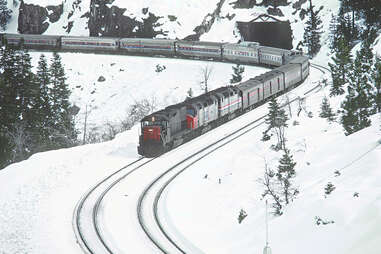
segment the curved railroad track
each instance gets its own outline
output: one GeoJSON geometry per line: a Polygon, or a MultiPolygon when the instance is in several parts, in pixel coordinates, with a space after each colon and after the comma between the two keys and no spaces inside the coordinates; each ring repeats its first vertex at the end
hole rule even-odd
{"type": "MultiPolygon", "coordinates": [[[[162,253],[202,253],[202,251],[178,238],[176,239],[175,233],[170,233],[165,227],[160,215],[160,201],[163,194],[166,189],[170,184],[178,176],[190,167],[217,150],[225,146],[249,132],[256,128],[264,123],[264,118],[268,115],[264,115],[216,141],[201,149],[185,158],[168,169],[149,184],[142,193],[139,198],[137,206],[137,216],[141,227],[147,236],[162,253]],[[144,214],[151,211],[153,213],[145,217],[144,214]]],[[[305,97],[310,96],[313,91],[321,87],[321,85],[319,84],[311,89],[303,93],[305,97]]],[[[300,99],[299,97],[298,97],[281,106],[284,107],[300,99]]],[[[324,68],[312,66],[325,74],[324,68]]]]}
{"type": "Polygon", "coordinates": [[[142,157],[132,162],[118,170],[101,181],[91,188],[80,200],[75,208],[73,216],[73,225],[77,241],[85,253],[94,254],[98,254],[102,253],[113,254],[111,246],[107,244],[103,237],[97,220],[101,203],[105,195],[109,190],[123,179],[143,166],[155,159],[156,158],[148,159],[142,157]],[[94,239],[98,239],[95,243],[94,239]]]}
{"type": "MultiPolygon", "coordinates": [[[[146,235],[161,252],[166,253],[171,253],[175,252],[184,253],[193,253],[199,251],[196,249],[185,249],[185,247],[181,247],[177,240],[173,240],[174,236],[167,232],[164,227],[159,215],[160,198],[167,187],[175,178],[191,166],[220,148],[226,145],[264,123],[263,119],[267,116],[263,116],[196,152],[171,167],[149,184],[140,195],[136,209],[138,220],[141,227],[146,235]],[[147,225],[148,222],[143,213],[147,210],[147,202],[149,208],[153,213],[153,222],[157,225],[147,225]],[[155,227],[155,233],[152,233],[152,227],[155,227]],[[152,191],[155,187],[158,191],[152,191]]],[[[110,175],[90,189],[78,203],[75,209],[73,219],[73,225],[77,240],[81,247],[85,253],[96,254],[104,253],[109,254],[117,253],[109,243],[105,239],[98,221],[100,208],[106,194],[121,181],[134,172],[156,158],[150,159],[141,158],[134,161],[110,175]]],[[[324,74],[323,66],[312,64],[311,66],[319,70],[324,74]]],[[[320,86],[318,85],[304,93],[305,97],[320,86]]],[[[296,98],[289,102],[290,104],[300,98],[296,98]]]]}

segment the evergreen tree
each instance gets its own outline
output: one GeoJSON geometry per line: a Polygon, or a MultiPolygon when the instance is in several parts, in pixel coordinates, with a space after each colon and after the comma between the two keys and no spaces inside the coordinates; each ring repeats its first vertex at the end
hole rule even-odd
{"type": "Polygon", "coordinates": [[[330,33],[329,34],[329,46],[331,50],[332,53],[334,53],[336,48],[337,48],[337,43],[339,35],[337,32],[338,24],[338,17],[332,13],[329,28],[330,33]]]}
{"type": "Polygon", "coordinates": [[[324,97],[321,106],[321,111],[319,115],[320,117],[328,119],[326,120],[331,123],[331,122],[335,121],[336,117],[332,110],[330,106],[329,101],[327,97],[324,97]]]}
{"type": "Polygon", "coordinates": [[[304,34],[304,43],[307,45],[308,49],[308,54],[312,57],[314,57],[319,51],[321,47],[320,39],[322,31],[321,32],[322,26],[322,22],[319,13],[323,8],[324,7],[320,7],[320,9],[316,11],[314,10],[315,6],[313,5],[312,4],[312,0],[309,0],[310,4],[310,7],[306,10],[309,14],[309,19],[307,20],[305,29],[304,34]]]}
{"type": "Polygon", "coordinates": [[[8,130],[8,122],[9,116],[7,110],[7,97],[6,99],[7,95],[5,88],[6,88],[4,80],[1,74],[0,75],[0,169],[4,167],[8,164],[10,163],[11,151],[11,145],[8,137],[6,134],[8,130]]]}
{"type": "Polygon", "coordinates": [[[231,85],[232,84],[237,83],[242,81],[242,73],[244,72],[245,68],[239,64],[236,64],[238,65],[231,67],[233,68],[233,72],[232,77],[230,80],[231,85]]]}
{"type": "Polygon", "coordinates": [[[288,149],[284,149],[284,153],[282,157],[279,162],[278,170],[276,174],[278,180],[282,187],[282,195],[286,204],[289,204],[296,196],[299,193],[297,189],[292,186],[292,180],[296,175],[295,168],[296,164],[297,163],[293,161],[293,157],[288,149]]]}
{"type": "Polygon", "coordinates": [[[376,106],[377,111],[380,112],[381,112],[381,60],[378,58],[376,58],[376,61],[373,70],[372,74],[372,78],[374,85],[375,89],[374,94],[374,99],[376,106]]]}
{"type": "Polygon", "coordinates": [[[0,28],[3,28],[1,29],[6,30],[7,25],[9,21],[11,18],[12,10],[8,9],[7,5],[7,1],[5,0],[0,0],[0,28]]]}
{"type": "Polygon", "coordinates": [[[50,75],[47,60],[43,53],[40,57],[37,68],[37,72],[35,78],[36,89],[36,93],[33,102],[34,115],[32,121],[35,128],[35,133],[38,134],[38,140],[35,141],[35,152],[42,151],[49,149],[50,145],[50,129],[49,125],[50,119],[54,118],[50,104],[50,100],[49,96],[50,90],[50,75]]]}
{"type": "Polygon", "coordinates": [[[269,140],[264,136],[267,136],[267,132],[271,130],[276,134],[278,141],[277,145],[277,149],[284,149],[285,147],[285,129],[288,125],[287,123],[288,117],[284,109],[279,106],[275,98],[274,97],[270,99],[269,108],[269,113],[265,120],[265,122],[268,126],[267,130],[264,133],[263,141],[264,140],[269,140]]]}
{"type": "Polygon", "coordinates": [[[342,5],[340,8],[338,16],[338,25],[335,32],[338,36],[338,38],[344,37],[347,42],[351,44],[354,40],[358,39],[359,34],[359,30],[354,21],[355,21],[355,16],[353,11],[351,15],[349,12],[352,11],[348,7],[348,5],[342,5]]]}
{"type": "Polygon", "coordinates": [[[33,119],[33,105],[32,101],[35,96],[35,89],[30,56],[26,51],[20,50],[16,51],[9,48],[2,49],[1,63],[2,67],[2,85],[0,89],[2,95],[1,107],[2,137],[4,144],[9,144],[4,150],[8,160],[3,162],[18,161],[24,159],[30,155],[32,142],[30,133],[33,125],[29,119],[33,119]]]}
{"type": "Polygon", "coordinates": [[[347,41],[343,37],[339,39],[335,55],[336,56],[332,57],[333,63],[328,63],[331,70],[332,82],[332,86],[330,90],[330,95],[333,96],[340,95],[344,93],[343,87],[348,81],[347,73],[351,65],[352,60],[351,59],[350,48],[347,41]]]}
{"type": "Polygon", "coordinates": [[[64,68],[61,62],[61,57],[56,53],[54,52],[49,71],[51,76],[50,102],[51,106],[51,113],[54,115],[48,125],[51,130],[55,130],[53,134],[52,132],[53,142],[57,147],[67,147],[73,145],[75,142],[77,134],[74,125],[74,120],[69,110],[70,106],[69,100],[70,92],[66,83],[66,78],[64,68]]]}
{"type": "Polygon", "coordinates": [[[349,135],[353,133],[366,127],[370,126],[371,122],[369,118],[372,111],[372,100],[371,91],[372,89],[369,83],[368,75],[370,75],[365,71],[368,71],[368,65],[362,63],[369,61],[364,59],[364,50],[360,50],[357,54],[352,69],[350,73],[350,82],[348,88],[348,93],[346,97],[344,102],[342,103],[343,113],[341,118],[341,122],[345,130],[345,134],[349,135]]]}
{"type": "Polygon", "coordinates": [[[336,187],[330,182],[329,182],[324,189],[325,196],[331,194],[331,192],[335,190],[336,187]]]}

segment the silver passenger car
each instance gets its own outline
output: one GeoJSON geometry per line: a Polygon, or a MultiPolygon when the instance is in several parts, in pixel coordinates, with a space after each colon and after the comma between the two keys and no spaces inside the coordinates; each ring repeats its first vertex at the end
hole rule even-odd
{"type": "Polygon", "coordinates": [[[176,54],[187,56],[190,56],[203,58],[207,58],[222,59],[222,49],[221,47],[223,43],[211,42],[188,41],[187,41],[177,41],[176,44],[176,54]]]}
{"type": "Polygon", "coordinates": [[[44,35],[24,34],[4,34],[4,39],[7,43],[9,45],[18,46],[22,44],[23,44],[24,47],[29,48],[58,48],[59,46],[60,36],[48,35],[44,35]]]}
{"type": "Polygon", "coordinates": [[[285,59],[291,54],[290,50],[281,49],[270,47],[266,47],[264,46],[259,48],[259,61],[260,63],[274,66],[280,66],[284,64],[285,63],[285,59]]]}
{"type": "Polygon", "coordinates": [[[77,49],[84,50],[99,50],[114,51],[118,49],[119,47],[119,39],[115,38],[97,37],[91,37],[71,36],[63,36],[61,40],[62,44],[62,49],[69,49],[73,50],[77,49]]]}
{"type": "Polygon", "coordinates": [[[242,44],[229,43],[222,45],[223,53],[223,58],[224,60],[240,62],[254,63],[258,63],[258,48],[259,48],[258,44],[245,44],[247,45],[242,44]]]}
{"type": "Polygon", "coordinates": [[[175,40],[163,39],[147,39],[141,38],[143,39],[129,38],[124,38],[120,39],[120,48],[128,52],[139,53],[153,54],[174,55],[175,53],[175,40]]]}

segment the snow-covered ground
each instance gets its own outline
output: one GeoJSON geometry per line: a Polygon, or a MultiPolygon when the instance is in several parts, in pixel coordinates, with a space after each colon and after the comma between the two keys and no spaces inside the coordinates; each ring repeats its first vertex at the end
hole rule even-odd
{"type": "MultiPolygon", "coordinates": [[[[381,206],[381,190],[379,186],[381,149],[378,142],[381,138],[377,117],[372,118],[374,125],[348,137],[344,136],[342,129],[338,124],[329,125],[325,120],[318,117],[319,106],[327,88],[308,98],[306,102],[307,109],[313,112],[313,118],[309,118],[303,111],[299,118],[295,116],[296,105],[293,106],[293,118],[287,131],[288,144],[297,162],[297,175],[295,184],[299,187],[300,195],[285,211],[282,217],[270,217],[270,243],[274,253],[296,253],[306,250],[310,253],[359,253],[366,248],[366,253],[378,253],[377,243],[381,240],[380,218],[381,206]],[[337,187],[330,196],[324,197],[324,188],[329,181],[337,187]],[[315,216],[336,222],[328,225],[315,225],[315,216]],[[335,177],[335,170],[340,170],[341,176],[335,177]],[[291,124],[295,119],[300,125],[291,124]],[[357,191],[358,197],[353,196],[357,191]]],[[[3,253],[82,253],[74,238],[71,222],[73,210],[77,202],[91,185],[138,157],[136,151],[138,132],[136,127],[109,142],[37,154],[25,161],[9,166],[0,172],[0,225],[0,239],[3,253]]],[[[187,171],[171,185],[167,198],[168,212],[167,217],[180,233],[205,253],[245,253],[260,252],[264,244],[264,201],[260,199],[264,188],[256,180],[263,176],[264,160],[273,168],[281,155],[268,148],[273,141],[263,143],[260,139],[264,127],[260,127],[211,155],[187,171]],[[249,216],[239,225],[237,219],[241,207],[249,216]]],[[[315,69],[303,87],[313,86],[322,75],[315,69]]],[[[266,105],[244,117],[252,120],[267,111],[266,105]]],[[[238,120],[222,127],[226,132],[241,125],[238,120]]],[[[205,146],[204,137],[185,145],[182,150],[191,145],[205,146]]],[[[105,225],[118,225],[118,217],[108,216],[105,225]]],[[[108,231],[123,232],[123,228],[107,229],[108,231]]],[[[124,197],[125,192],[120,192],[117,196],[124,197]]],[[[123,211],[114,211],[123,215],[123,211]]],[[[172,162],[177,159],[169,157],[172,162]]]]}
{"type": "MultiPolygon", "coordinates": [[[[306,108],[314,115],[310,119],[305,112],[296,117],[296,105],[293,105],[293,115],[286,133],[289,147],[297,162],[295,183],[301,194],[287,207],[282,217],[270,217],[270,245],[274,253],[329,253],[342,254],[381,253],[381,190],[379,182],[381,175],[380,116],[372,117],[372,126],[346,138],[339,123],[329,124],[318,116],[321,99],[330,92],[328,87],[306,99],[306,108]],[[337,188],[329,195],[324,197],[324,189],[329,181],[337,188]],[[316,225],[316,216],[335,223],[324,225],[316,225]]],[[[0,253],[12,254],[17,253],[83,253],[76,241],[72,227],[72,216],[75,205],[85,192],[98,181],[137,158],[138,127],[136,126],[108,142],[36,154],[26,161],[13,164],[0,171],[0,253]]],[[[281,154],[269,149],[274,140],[264,143],[260,140],[264,125],[207,157],[179,177],[170,187],[166,197],[167,210],[166,219],[185,237],[204,253],[261,253],[265,242],[265,206],[261,196],[263,188],[257,179],[263,176],[265,161],[274,169],[281,154]],[[237,219],[240,209],[245,209],[248,215],[240,225],[237,219]]],[[[135,100],[156,97],[160,107],[180,101],[184,98],[188,89],[192,88],[196,95],[200,92],[200,69],[207,64],[215,66],[210,83],[212,89],[226,84],[232,75],[231,64],[215,63],[173,59],[61,53],[73,94],[72,101],[82,108],[77,119],[79,129],[83,124],[85,105],[92,109],[88,121],[95,126],[122,120],[128,107],[135,100]],[[166,70],[160,73],[154,72],[157,64],[166,65],[166,70]],[[97,82],[100,75],[106,78],[105,82],[97,82]]],[[[161,1],[142,1],[141,5],[131,1],[114,1],[122,7],[129,7],[131,11],[148,6],[155,12],[169,14],[172,8],[182,23],[172,29],[174,36],[188,34],[210,10],[206,8],[200,8],[198,2],[175,5],[171,2],[159,6],[161,1]]],[[[121,235],[126,229],[120,221],[128,210],[134,210],[126,200],[126,191],[115,192],[105,204],[104,224],[115,239],[125,239],[130,235],[121,235]],[[119,199],[120,203],[110,202],[119,199]],[[113,212],[122,217],[113,216],[113,212]]],[[[234,41],[233,25],[225,20],[221,20],[201,39],[215,41],[234,41]]],[[[313,2],[318,6],[325,4],[323,21],[326,32],[332,12],[337,12],[338,1],[317,0],[313,2]]],[[[321,64],[328,63],[327,32],[323,36],[324,46],[314,61],[321,64]]],[[[322,78],[320,71],[312,68],[312,74],[303,87],[315,86],[322,78]]],[[[186,150],[193,146],[204,146],[213,132],[179,148],[186,150]]],[[[302,37],[302,28],[300,20],[291,23],[295,31],[294,47],[302,37]]],[[[255,67],[246,67],[244,80],[267,70],[255,67]]],[[[250,10],[233,10],[240,14],[232,21],[253,19],[250,10]]],[[[265,105],[243,117],[248,120],[254,119],[268,110],[265,105]]],[[[235,121],[221,127],[222,132],[240,125],[241,121],[235,121]]],[[[139,249],[139,244],[151,244],[142,236],[130,249],[139,249]]],[[[73,31],[78,35],[89,34],[79,23],[73,31]]],[[[9,32],[17,31],[17,15],[9,26],[9,32]]],[[[29,0],[25,3],[53,4],[60,1],[35,1],[29,0]]],[[[47,32],[64,34],[58,24],[47,32]]],[[[32,51],[34,65],[38,62],[39,53],[32,51]]],[[[330,102],[336,110],[340,103],[339,98],[330,102]]],[[[222,9],[222,16],[231,11],[229,4],[222,9]]],[[[381,38],[375,48],[381,54],[381,38]]],[[[210,1],[208,8],[212,9],[218,1],[210,1]]],[[[146,171],[147,179],[157,174],[146,171]]],[[[166,156],[172,160],[162,164],[169,164],[177,158],[166,156]]],[[[292,91],[290,96],[298,95],[298,91],[292,91]]],[[[122,189],[129,188],[127,180],[122,189]]],[[[288,9],[281,7],[285,13],[290,13],[288,9]]],[[[148,182],[133,183],[142,186],[148,182]]]]}

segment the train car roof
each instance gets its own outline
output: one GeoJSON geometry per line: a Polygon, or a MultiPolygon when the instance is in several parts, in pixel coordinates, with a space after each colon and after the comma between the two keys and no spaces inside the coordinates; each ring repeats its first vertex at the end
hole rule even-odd
{"type": "Polygon", "coordinates": [[[157,38],[120,38],[120,41],[161,41],[170,42],[174,42],[177,41],[173,39],[157,38]]]}
{"type": "Polygon", "coordinates": [[[291,51],[290,50],[282,49],[271,47],[266,46],[263,46],[259,47],[259,50],[265,52],[281,54],[290,55],[291,53],[291,51]]]}
{"type": "Polygon", "coordinates": [[[274,71],[278,71],[282,72],[294,69],[296,69],[300,68],[300,66],[293,64],[288,64],[280,66],[279,67],[273,70],[274,71]]]}
{"type": "Polygon", "coordinates": [[[79,40],[77,39],[92,41],[107,40],[111,40],[115,41],[119,40],[118,38],[110,37],[90,37],[74,36],[62,36],[62,40],[73,40],[71,39],[79,40]]]}
{"type": "Polygon", "coordinates": [[[179,44],[186,44],[197,45],[214,46],[220,46],[226,43],[218,42],[201,41],[192,41],[180,40],[176,42],[179,44]]]}
{"type": "Polygon", "coordinates": [[[297,63],[306,63],[304,62],[309,61],[309,58],[306,56],[298,56],[289,61],[289,63],[294,63],[292,64],[297,63]]]}
{"type": "Polygon", "coordinates": [[[47,35],[31,34],[13,34],[5,33],[4,36],[7,37],[12,37],[23,38],[27,37],[32,38],[52,38],[56,39],[61,37],[62,36],[54,35],[47,35]]]}
{"type": "Polygon", "coordinates": [[[261,85],[263,83],[259,81],[254,79],[255,78],[252,78],[248,80],[241,83],[236,86],[239,90],[246,91],[261,85]]]}
{"type": "Polygon", "coordinates": [[[279,75],[279,72],[275,71],[277,70],[272,70],[270,71],[269,71],[258,76],[254,77],[254,79],[260,81],[260,82],[264,82],[275,77],[279,75]]]}
{"type": "Polygon", "coordinates": [[[243,49],[248,50],[246,49],[256,50],[260,47],[258,43],[258,45],[247,45],[232,43],[227,43],[222,45],[223,48],[234,49],[243,49]]]}
{"type": "Polygon", "coordinates": [[[168,120],[169,112],[168,112],[164,109],[157,111],[150,114],[142,118],[140,122],[146,121],[150,121],[152,120],[152,116],[153,117],[157,118],[155,117],[163,118],[164,120],[168,120]]]}

